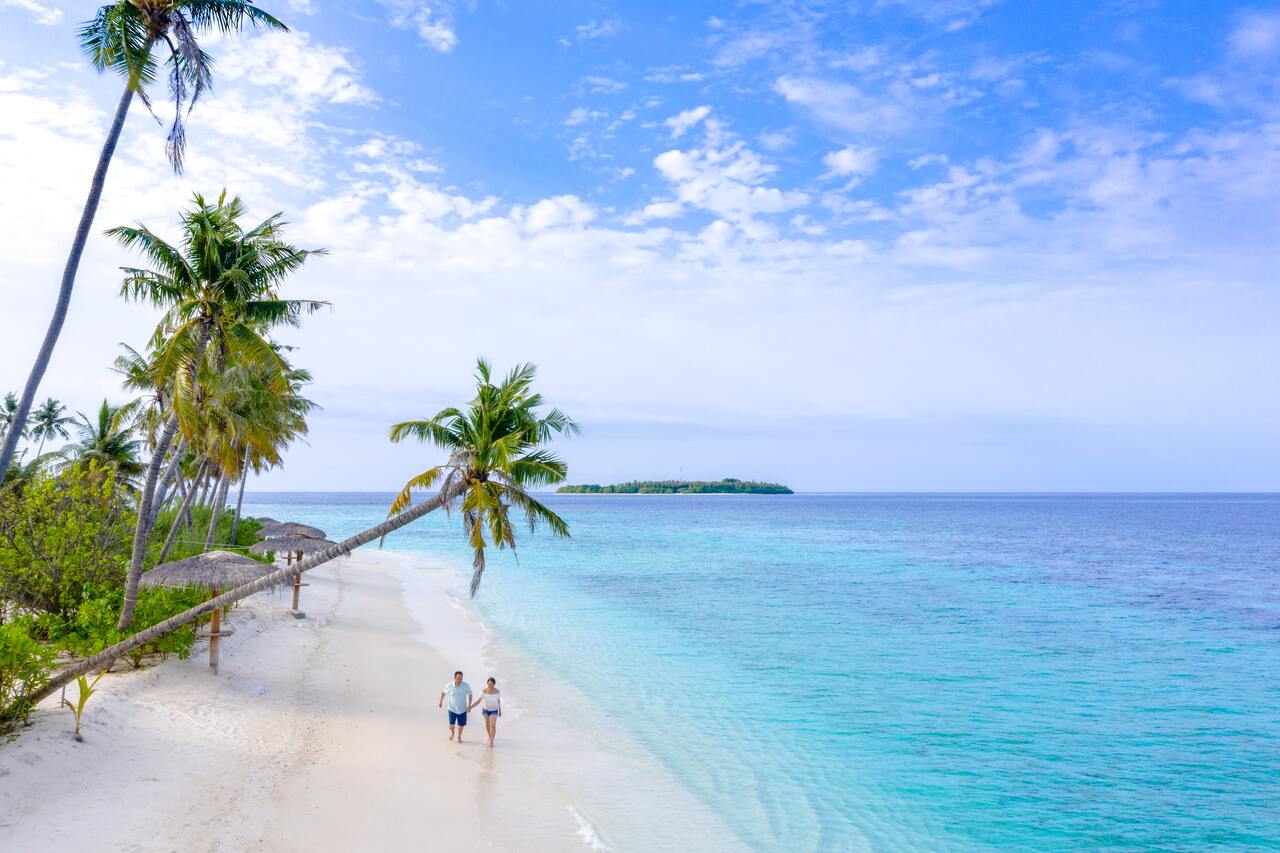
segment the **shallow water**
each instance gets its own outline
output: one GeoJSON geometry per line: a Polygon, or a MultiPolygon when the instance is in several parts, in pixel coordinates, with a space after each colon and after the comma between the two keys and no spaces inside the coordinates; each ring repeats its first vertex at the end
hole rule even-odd
{"type": "MultiPolygon", "coordinates": [[[[598,718],[621,731],[678,780],[684,796],[719,813],[739,844],[758,849],[1140,849],[1280,849],[1280,496],[949,496],[945,495],[645,496],[549,496],[573,529],[573,540],[523,535],[518,558],[493,551],[476,609],[503,641],[575,683],[598,718]]],[[[390,495],[248,495],[248,512],[318,524],[338,539],[384,518],[390,495]]],[[[436,514],[392,536],[386,547],[440,556],[461,567],[469,563],[458,519],[436,514]]],[[[608,816],[592,816],[607,837],[608,816]]]]}

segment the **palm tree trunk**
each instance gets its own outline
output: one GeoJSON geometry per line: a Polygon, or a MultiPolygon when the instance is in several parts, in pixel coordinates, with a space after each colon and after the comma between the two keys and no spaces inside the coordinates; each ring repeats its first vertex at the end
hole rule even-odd
{"type": "Polygon", "coordinates": [[[186,528],[192,527],[194,523],[193,517],[190,509],[201,505],[201,496],[203,488],[207,478],[207,473],[208,459],[202,459],[201,465],[191,484],[192,499],[185,517],[184,524],[186,528]]]}
{"type": "MultiPolygon", "coordinates": [[[[175,517],[157,560],[157,564],[163,563],[167,557],[173,545],[180,530],[184,529],[182,522],[184,515],[188,518],[191,504],[196,493],[193,480],[193,487],[185,494],[183,503],[175,517]]],[[[208,464],[207,459],[202,465],[201,472],[204,466],[208,464]]]]}
{"type": "MultiPolygon", "coordinates": [[[[126,586],[117,630],[124,631],[131,621],[137,598],[137,590],[150,531],[148,524],[151,514],[151,506],[160,469],[178,425],[177,406],[166,424],[148,467],[144,489],[141,495],[130,565],[126,578],[126,586]]],[[[197,346],[190,367],[193,399],[196,391],[196,375],[210,336],[210,326],[202,324],[197,346]]]]}
{"type": "Polygon", "coordinates": [[[151,514],[148,524],[149,529],[154,527],[156,520],[168,497],[169,490],[178,471],[180,460],[185,448],[185,438],[179,438],[177,444],[173,446],[169,464],[157,490],[157,495],[153,498],[151,514]]]}
{"type": "MultiPolygon", "coordinates": [[[[178,492],[182,499],[179,503],[179,507],[186,508],[189,504],[188,491],[185,479],[179,469],[177,477],[178,492]]],[[[180,509],[175,516],[173,524],[176,525],[182,521],[184,514],[189,514],[189,509],[180,509]]]]}
{"type": "Polygon", "coordinates": [[[237,501],[234,513],[230,539],[230,543],[235,544],[237,540],[238,530],[238,526],[240,519],[243,499],[249,463],[247,452],[242,466],[237,501]]]}
{"type": "Polygon", "coordinates": [[[264,589],[293,581],[295,573],[301,574],[372,541],[383,537],[452,501],[458,492],[440,493],[376,526],[357,534],[294,565],[280,568],[257,580],[228,591],[144,630],[94,655],[76,662],[53,677],[29,699],[34,702],[47,697],[75,679],[77,675],[106,668],[121,656],[217,609],[226,607],[264,589]]]}
{"type": "Polygon", "coordinates": [[[133,89],[127,84],[120,99],[91,181],[90,189],[63,273],[58,297],[49,327],[26,384],[18,407],[0,453],[0,482],[2,482],[16,450],[18,439],[23,431],[41,381],[45,373],[66,318],[79,264],[96,216],[108,169],[121,134],[133,95],[133,89]]]}
{"type": "Polygon", "coordinates": [[[203,551],[208,552],[212,547],[215,534],[220,516],[225,507],[226,492],[229,487],[229,477],[224,476],[219,479],[218,484],[214,491],[214,500],[211,509],[211,518],[203,551]]]}

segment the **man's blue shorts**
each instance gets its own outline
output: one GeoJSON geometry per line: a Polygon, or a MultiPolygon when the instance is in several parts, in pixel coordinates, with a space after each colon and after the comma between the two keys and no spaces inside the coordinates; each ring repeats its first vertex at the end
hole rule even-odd
{"type": "Polygon", "coordinates": [[[461,727],[465,727],[467,723],[467,712],[457,713],[449,710],[449,725],[451,726],[456,725],[461,727]]]}

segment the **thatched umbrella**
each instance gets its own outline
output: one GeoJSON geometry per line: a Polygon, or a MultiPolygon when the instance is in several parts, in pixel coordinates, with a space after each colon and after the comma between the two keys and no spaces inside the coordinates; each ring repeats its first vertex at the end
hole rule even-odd
{"type": "Polygon", "coordinates": [[[324,530],[295,522],[285,522],[267,526],[260,531],[260,535],[266,538],[275,538],[285,536],[301,536],[318,539],[323,539],[327,536],[324,530]]]}
{"type": "MultiPolygon", "coordinates": [[[[242,555],[224,551],[211,551],[200,555],[160,565],[143,574],[140,581],[142,586],[199,587],[211,589],[214,598],[224,589],[234,588],[257,580],[275,571],[273,567],[242,555]]],[[[198,632],[196,636],[209,638],[209,666],[216,675],[218,668],[218,647],[220,638],[234,634],[233,630],[222,630],[220,624],[221,609],[214,609],[211,614],[209,632],[198,632]]]]}
{"type": "Polygon", "coordinates": [[[263,527],[278,525],[280,522],[273,518],[267,516],[263,516],[253,519],[256,521],[263,527]]]}
{"type": "MultiPolygon", "coordinates": [[[[251,552],[261,554],[272,552],[286,554],[286,566],[295,561],[301,561],[304,555],[318,553],[336,544],[326,539],[295,535],[276,537],[259,541],[250,547],[251,552]]],[[[292,610],[298,619],[305,615],[299,609],[300,588],[308,584],[302,583],[300,573],[294,576],[292,610]]]]}

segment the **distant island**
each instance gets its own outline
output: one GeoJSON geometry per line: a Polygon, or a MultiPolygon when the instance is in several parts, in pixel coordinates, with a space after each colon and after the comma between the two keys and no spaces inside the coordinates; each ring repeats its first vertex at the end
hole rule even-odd
{"type": "Polygon", "coordinates": [[[688,481],[674,480],[652,481],[633,481],[620,484],[608,485],[591,484],[562,486],[557,489],[557,493],[602,494],[793,494],[792,489],[780,484],[727,478],[719,481],[688,481]]]}

